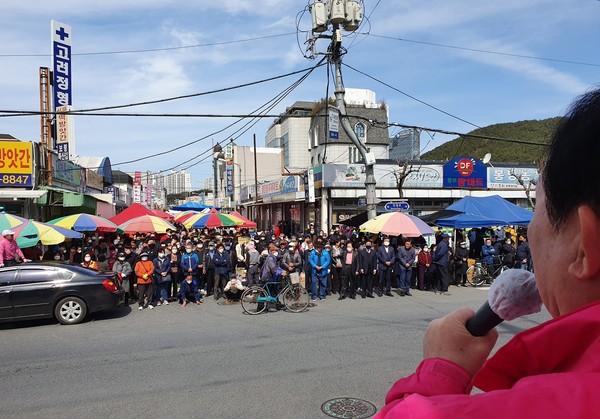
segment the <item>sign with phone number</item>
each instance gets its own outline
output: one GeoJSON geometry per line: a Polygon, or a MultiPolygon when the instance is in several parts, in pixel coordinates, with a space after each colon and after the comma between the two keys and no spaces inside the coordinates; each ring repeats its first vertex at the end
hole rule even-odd
{"type": "Polygon", "coordinates": [[[12,186],[29,187],[33,186],[32,183],[32,176],[30,175],[8,174],[4,174],[0,173],[0,186],[12,186]]]}

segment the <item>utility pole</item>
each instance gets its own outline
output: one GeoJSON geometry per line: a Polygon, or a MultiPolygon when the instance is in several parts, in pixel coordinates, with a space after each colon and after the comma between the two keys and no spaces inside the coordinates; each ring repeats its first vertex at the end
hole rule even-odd
{"type": "Polygon", "coordinates": [[[367,147],[357,137],[348,121],[345,104],[345,91],[341,71],[342,57],[346,51],[342,49],[342,28],[347,32],[353,32],[358,29],[362,20],[362,8],[359,2],[355,0],[331,0],[326,3],[319,1],[310,5],[313,37],[309,41],[310,58],[316,58],[316,41],[320,38],[331,38],[331,45],[328,52],[330,62],[335,65],[335,89],[336,105],[341,125],[352,142],[358,148],[365,165],[365,182],[368,218],[372,220],[376,215],[376,182],[374,174],[374,167],[375,161],[374,154],[368,151],[367,147]],[[321,35],[327,30],[331,24],[332,30],[332,36],[321,35]]]}

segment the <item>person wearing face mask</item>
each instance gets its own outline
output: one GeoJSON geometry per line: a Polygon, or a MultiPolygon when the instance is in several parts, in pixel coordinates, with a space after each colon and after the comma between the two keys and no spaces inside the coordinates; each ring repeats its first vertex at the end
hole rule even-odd
{"type": "Polygon", "coordinates": [[[170,288],[171,276],[171,263],[170,258],[166,257],[165,250],[161,248],[158,251],[157,256],[153,261],[154,268],[153,275],[153,283],[155,286],[156,292],[155,296],[156,302],[156,306],[167,305],[169,304],[168,299],[168,289],[170,288]]]}
{"type": "Polygon", "coordinates": [[[430,288],[432,273],[432,257],[429,248],[426,244],[418,255],[418,289],[422,291],[426,290],[430,288]]]}
{"type": "Polygon", "coordinates": [[[223,243],[219,243],[217,246],[217,252],[213,256],[213,261],[215,269],[214,282],[213,295],[215,300],[218,300],[223,292],[224,288],[227,283],[229,279],[229,275],[231,271],[231,264],[230,255],[225,251],[225,247],[223,243]]]}
{"type": "Polygon", "coordinates": [[[205,280],[206,294],[208,296],[213,295],[213,293],[215,282],[215,272],[214,257],[216,250],[214,242],[209,242],[207,251],[205,252],[203,261],[204,266],[203,271],[205,280]]]}
{"type": "Polygon", "coordinates": [[[181,259],[182,255],[178,251],[175,245],[166,249],[166,254],[171,263],[171,286],[167,290],[168,297],[167,301],[175,301],[176,296],[178,292],[178,288],[181,278],[185,278],[182,274],[181,263],[181,259]]]}
{"type": "Polygon", "coordinates": [[[195,276],[200,262],[198,254],[193,251],[193,245],[189,242],[185,247],[185,251],[182,255],[180,264],[181,266],[181,270],[183,275],[191,275],[195,276]]]}
{"type": "Polygon", "coordinates": [[[377,272],[377,258],[376,253],[372,248],[372,241],[367,240],[363,248],[359,250],[358,268],[360,280],[361,296],[363,298],[374,298],[373,293],[373,280],[376,276],[377,272]]]}
{"type": "Polygon", "coordinates": [[[503,255],[503,262],[506,267],[510,269],[513,268],[515,260],[515,249],[511,238],[506,238],[501,248],[500,254],[503,255]]]}
{"type": "Polygon", "coordinates": [[[312,302],[315,302],[318,296],[320,301],[324,301],[326,298],[327,278],[331,260],[330,253],[326,250],[323,249],[323,245],[321,242],[317,242],[316,249],[311,252],[309,258],[309,262],[312,269],[311,282],[311,292],[312,302]]]}
{"type": "Polygon", "coordinates": [[[88,253],[86,254],[85,254],[83,258],[83,263],[82,261],[81,266],[93,269],[98,270],[98,266],[96,262],[93,259],[92,255],[88,253]]]}
{"type": "Polygon", "coordinates": [[[284,254],[281,260],[280,264],[283,270],[287,271],[289,275],[290,274],[296,274],[299,276],[302,271],[302,259],[300,254],[296,248],[295,242],[290,242],[288,249],[284,254]]]}
{"type": "Polygon", "coordinates": [[[466,286],[467,273],[468,265],[468,258],[469,252],[466,245],[466,242],[462,241],[459,245],[454,254],[455,279],[457,286],[466,286]]]}
{"type": "Polygon", "coordinates": [[[527,238],[525,234],[521,234],[519,237],[519,243],[517,247],[515,256],[516,260],[515,268],[527,270],[530,270],[531,263],[531,254],[527,238]]]}
{"type": "Polygon", "coordinates": [[[259,282],[259,273],[260,253],[256,249],[254,241],[249,241],[244,248],[246,249],[245,256],[246,280],[247,287],[250,287],[259,282]]]}
{"type": "Polygon", "coordinates": [[[358,251],[354,249],[352,243],[348,242],[345,249],[341,252],[340,259],[342,267],[342,284],[341,286],[339,300],[343,300],[347,297],[354,299],[356,298],[356,279],[359,275],[358,256],[358,251]]]}
{"type": "Polygon", "coordinates": [[[391,279],[392,271],[396,258],[395,251],[390,246],[390,240],[386,237],[383,242],[383,246],[379,247],[377,251],[378,266],[379,276],[377,294],[380,298],[384,292],[386,296],[393,296],[391,292],[391,279]]]}
{"type": "Polygon", "coordinates": [[[187,274],[185,278],[181,283],[180,288],[180,303],[182,308],[187,306],[188,302],[192,302],[199,306],[202,302],[202,298],[199,291],[198,284],[196,280],[192,274],[187,274]]]}
{"type": "Polygon", "coordinates": [[[120,253],[117,255],[117,259],[113,265],[112,271],[120,276],[122,283],[123,289],[125,290],[124,299],[124,304],[127,305],[131,297],[131,292],[130,276],[133,271],[130,264],[126,259],[125,253],[120,253]]]}
{"type": "Polygon", "coordinates": [[[154,264],[149,258],[148,253],[142,252],[140,255],[140,259],[136,264],[134,270],[137,278],[138,298],[138,310],[142,310],[144,308],[148,308],[153,309],[152,300],[152,281],[154,269],[154,264]]]}

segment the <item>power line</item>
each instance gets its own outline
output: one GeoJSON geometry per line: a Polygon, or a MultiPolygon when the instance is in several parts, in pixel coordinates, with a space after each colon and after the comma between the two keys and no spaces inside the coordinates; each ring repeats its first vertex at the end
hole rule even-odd
{"type": "Polygon", "coordinates": [[[528,55],[487,50],[474,48],[464,47],[452,45],[408,39],[374,34],[367,32],[363,34],[379,38],[394,40],[425,45],[461,50],[473,52],[497,55],[545,61],[579,65],[587,66],[600,67],[600,64],[571,60],[560,59],[528,55]]]}
{"type": "MultiPolygon", "coordinates": [[[[235,40],[191,45],[187,45],[176,47],[170,47],[149,49],[129,50],[94,52],[73,53],[72,56],[83,56],[106,55],[129,54],[154,52],[169,51],[204,47],[224,45],[249,42],[292,35],[296,34],[296,32],[290,32],[279,34],[271,35],[235,40]]],[[[45,57],[52,56],[52,54],[0,54],[0,58],[33,57],[45,57]]]]}
{"type": "Polygon", "coordinates": [[[460,121],[468,124],[477,128],[481,128],[480,126],[457,116],[443,110],[437,107],[415,97],[378,79],[347,64],[343,63],[344,66],[349,68],[356,72],[365,76],[393,90],[422,104],[444,114],[460,121]]]}
{"type": "MultiPolygon", "coordinates": [[[[256,85],[302,73],[309,72],[322,65],[322,61],[314,66],[277,76],[267,78],[256,81],[219,89],[191,94],[165,98],[149,101],[132,103],[123,105],[117,105],[95,108],[82,109],[78,110],[73,110],[66,112],[48,112],[44,114],[69,114],[76,115],[89,114],[94,115],[93,112],[154,104],[208,95],[256,85]]],[[[19,116],[40,115],[41,111],[26,111],[0,110],[2,114],[0,117],[19,116]]],[[[113,114],[109,116],[119,116],[119,114],[113,114]]],[[[95,116],[104,115],[108,114],[95,114],[95,116]]],[[[135,116],[144,116],[142,113],[135,116]]],[[[150,114],[145,116],[154,116],[150,114]]],[[[163,114],[165,117],[167,114],[163,114]]]]}

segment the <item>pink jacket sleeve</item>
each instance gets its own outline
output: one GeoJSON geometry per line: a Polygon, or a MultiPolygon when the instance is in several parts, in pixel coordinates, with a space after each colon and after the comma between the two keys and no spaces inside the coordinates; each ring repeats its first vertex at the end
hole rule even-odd
{"type": "Polygon", "coordinates": [[[597,417],[600,407],[600,399],[597,395],[597,386],[600,381],[600,373],[551,373],[525,377],[517,381],[512,388],[500,389],[478,394],[470,395],[471,380],[466,371],[451,362],[437,358],[423,360],[415,373],[396,382],[386,397],[386,406],[374,417],[387,419],[394,418],[429,419],[483,418],[488,419],[577,418],[597,417]]]}

